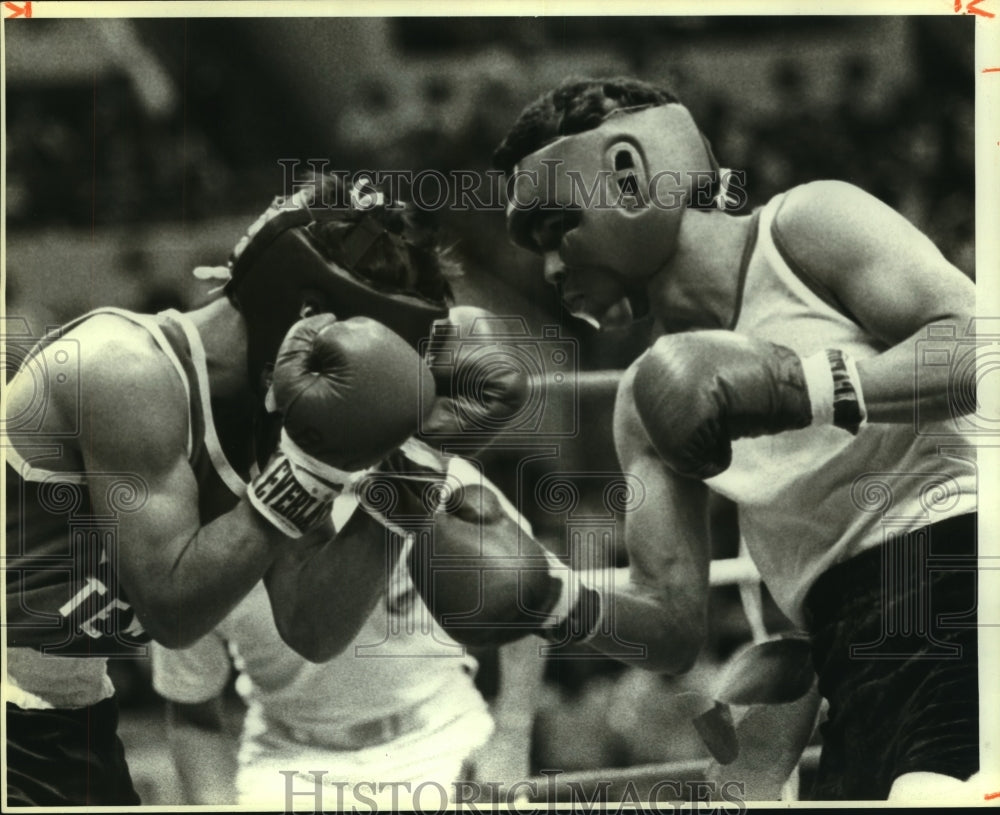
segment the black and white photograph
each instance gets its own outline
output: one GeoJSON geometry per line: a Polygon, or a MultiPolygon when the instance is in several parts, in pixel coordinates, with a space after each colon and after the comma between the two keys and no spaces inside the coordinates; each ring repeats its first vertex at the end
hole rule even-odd
{"type": "Polygon", "coordinates": [[[932,0],[893,4],[740,2],[439,4],[311,2],[3,3],[3,257],[4,655],[4,811],[218,810],[284,812],[715,811],[822,806],[1000,806],[1000,501],[1000,0],[932,0]]]}

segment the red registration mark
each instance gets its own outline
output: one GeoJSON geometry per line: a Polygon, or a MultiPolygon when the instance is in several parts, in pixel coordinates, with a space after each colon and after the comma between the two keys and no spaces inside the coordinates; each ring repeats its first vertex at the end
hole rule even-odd
{"type": "MultiPolygon", "coordinates": [[[[995,14],[980,7],[986,0],[969,0],[965,4],[964,12],[968,14],[973,14],[988,18],[994,18],[995,14]]],[[[957,14],[962,12],[963,0],[955,0],[954,5],[954,10],[957,14]]]]}
{"type": "Polygon", "coordinates": [[[11,19],[23,16],[29,19],[32,15],[31,2],[16,3],[14,2],[4,2],[5,14],[6,19],[11,19]]]}

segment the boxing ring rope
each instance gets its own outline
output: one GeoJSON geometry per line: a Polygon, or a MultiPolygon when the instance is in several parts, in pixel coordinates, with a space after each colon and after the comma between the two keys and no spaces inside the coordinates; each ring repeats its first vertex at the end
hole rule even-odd
{"type": "MultiPolygon", "coordinates": [[[[603,370],[576,371],[568,385],[575,385],[578,392],[585,393],[589,396],[606,391],[613,396],[625,371],[617,369],[601,369],[603,370]]],[[[556,391],[567,388],[567,375],[560,373],[549,373],[539,376],[530,376],[531,387],[556,391]]]]}
{"type": "MultiPolygon", "coordinates": [[[[760,584],[760,576],[755,563],[742,551],[738,557],[713,560],[710,565],[709,582],[711,587],[719,587],[728,585],[751,586],[760,584]]],[[[741,550],[744,548],[741,542],[741,550]]]]}

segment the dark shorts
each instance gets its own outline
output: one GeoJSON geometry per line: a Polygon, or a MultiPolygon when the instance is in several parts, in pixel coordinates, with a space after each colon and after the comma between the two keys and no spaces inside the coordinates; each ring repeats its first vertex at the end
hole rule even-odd
{"type": "Polygon", "coordinates": [[[976,514],[956,517],[895,538],[825,572],[808,593],[806,609],[821,694],[829,701],[829,715],[820,728],[823,745],[812,798],[816,800],[885,800],[896,777],[911,772],[934,772],[964,780],[979,769],[979,727],[976,592],[976,514]]]}
{"type": "Polygon", "coordinates": [[[134,788],[125,759],[123,746],[117,735],[118,709],[113,697],[87,708],[67,710],[24,710],[8,703],[6,712],[7,766],[7,798],[9,806],[72,806],[137,805],[141,802],[134,788]]]}

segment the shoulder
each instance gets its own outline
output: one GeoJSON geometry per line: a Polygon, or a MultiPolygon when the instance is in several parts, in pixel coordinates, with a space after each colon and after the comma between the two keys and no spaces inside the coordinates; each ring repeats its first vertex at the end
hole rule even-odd
{"type": "Polygon", "coordinates": [[[850,212],[853,207],[872,205],[885,206],[874,196],[854,184],[840,180],[827,179],[809,182],[790,188],[781,197],[781,206],[782,218],[797,215],[821,215],[831,212],[850,212]]]}
{"type": "MultiPolygon", "coordinates": [[[[109,416],[114,420],[127,421],[135,415],[146,415],[158,405],[175,404],[177,393],[183,394],[183,387],[170,362],[147,330],[121,315],[101,313],[88,318],[61,334],[48,336],[25,356],[20,368],[8,384],[7,417],[31,416],[32,435],[37,438],[52,434],[64,436],[69,432],[84,431],[87,423],[81,420],[109,416]]],[[[12,437],[17,435],[8,423],[8,432],[12,437]]]]}
{"type": "Polygon", "coordinates": [[[774,218],[775,226],[784,237],[792,241],[829,234],[837,234],[849,229],[864,228],[871,218],[901,217],[873,195],[850,183],[836,180],[820,180],[793,187],[783,195],[774,218]]]}
{"type": "Polygon", "coordinates": [[[81,370],[88,377],[99,377],[105,383],[116,378],[126,380],[132,385],[145,381],[153,382],[159,380],[163,371],[172,366],[151,334],[145,327],[123,315],[108,313],[93,316],[74,328],[63,337],[78,346],[80,358],[81,370]]]}
{"type": "Polygon", "coordinates": [[[873,195],[850,183],[833,180],[821,180],[797,186],[785,193],[774,216],[772,232],[784,249],[805,269],[821,277],[855,270],[872,264],[888,256],[936,255],[937,251],[930,240],[903,216],[873,195]]]}
{"type": "MultiPolygon", "coordinates": [[[[114,315],[100,315],[84,323],[72,334],[79,344],[81,375],[84,387],[96,396],[101,392],[123,398],[127,404],[139,398],[161,398],[169,400],[183,391],[183,385],[173,364],[147,329],[127,319],[114,315]]],[[[155,404],[147,404],[148,408],[155,408],[155,404]]]]}
{"type": "Polygon", "coordinates": [[[136,442],[135,449],[147,454],[159,445],[166,451],[186,445],[189,416],[187,392],[176,368],[147,329],[124,317],[112,314],[100,314],[86,321],[67,335],[79,354],[79,399],[93,421],[89,423],[93,442],[110,434],[127,444],[129,440],[136,442]]]}

